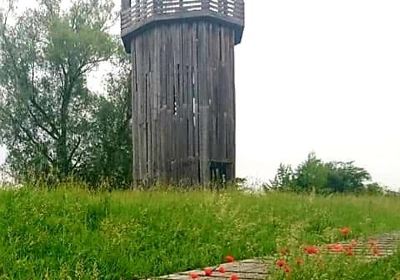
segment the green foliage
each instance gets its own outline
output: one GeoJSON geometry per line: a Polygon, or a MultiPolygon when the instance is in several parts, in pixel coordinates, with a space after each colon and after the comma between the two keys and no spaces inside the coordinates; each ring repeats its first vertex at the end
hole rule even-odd
{"type": "Polygon", "coordinates": [[[363,190],[365,186],[365,182],[371,180],[370,174],[364,169],[353,165],[353,162],[344,163],[340,162],[335,162],[331,163],[327,163],[326,165],[329,171],[328,175],[328,179],[327,186],[331,191],[338,192],[342,192],[349,191],[354,192],[363,190]]]}
{"type": "Polygon", "coordinates": [[[71,184],[53,191],[24,189],[17,191],[0,191],[0,279],[139,279],[218,264],[222,261],[225,255],[232,254],[238,259],[242,259],[272,255],[283,246],[305,244],[319,244],[336,241],[339,237],[338,227],[349,226],[352,230],[352,238],[397,230],[400,226],[398,215],[400,208],[399,198],[376,196],[336,196],[324,197],[276,193],[260,195],[237,192],[183,191],[120,191],[95,193],[76,188],[71,184]]]}
{"type": "Polygon", "coordinates": [[[308,157],[306,161],[300,164],[296,170],[295,178],[296,182],[296,187],[303,191],[310,191],[314,189],[324,189],[327,185],[329,169],[325,166],[321,160],[317,158],[315,154],[311,153],[308,157]]]}
{"type": "Polygon", "coordinates": [[[81,179],[94,185],[105,179],[125,185],[131,181],[128,170],[131,162],[129,138],[129,101],[128,72],[124,69],[119,71],[120,78],[116,79],[108,78],[107,97],[98,97],[87,88],[87,76],[103,62],[110,62],[112,58],[118,62],[118,67],[127,66],[121,54],[119,42],[106,32],[113,19],[113,0],[74,0],[69,11],[61,11],[59,0],[41,0],[38,8],[26,11],[21,15],[16,14],[13,0],[9,0],[9,9],[2,12],[0,26],[0,145],[5,145],[9,152],[7,166],[14,178],[20,181],[36,181],[44,179],[50,184],[72,176],[77,176],[81,179]]]}
{"type": "MultiPolygon", "coordinates": [[[[391,193],[386,190],[389,188],[385,187],[384,187],[379,184],[375,182],[374,183],[370,183],[365,186],[365,192],[369,194],[380,194],[387,193],[389,196],[390,194],[391,193]]],[[[397,192],[393,192],[392,191],[393,195],[398,195],[398,193],[397,192]]]]}
{"type": "Polygon", "coordinates": [[[378,192],[382,192],[382,188],[377,183],[366,185],[366,182],[371,181],[371,176],[365,169],[354,166],[354,162],[331,162],[325,163],[320,159],[318,159],[314,153],[308,155],[307,160],[300,164],[294,171],[290,165],[285,165],[281,164],[274,179],[270,183],[270,187],[274,189],[289,190],[304,192],[308,192],[315,191],[319,193],[334,193],[368,191],[376,193],[378,192]]]}
{"type": "Polygon", "coordinates": [[[274,179],[271,182],[271,186],[274,188],[287,188],[289,189],[294,187],[296,187],[291,184],[295,181],[293,179],[294,177],[294,173],[291,166],[290,165],[286,165],[281,163],[278,169],[274,179]]]}
{"type": "Polygon", "coordinates": [[[116,71],[108,75],[106,83],[107,96],[98,98],[97,110],[94,116],[95,122],[92,128],[93,133],[91,146],[87,148],[88,154],[87,164],[79,170],[78,177],[82,178],[92,185],[99,185],[106,180],[111,187],[129,187],[132,181],[132,153],[131,118],[131,87],[129,67],[129,61],[122,49],[119,57],[113,61],[116,71]]]}

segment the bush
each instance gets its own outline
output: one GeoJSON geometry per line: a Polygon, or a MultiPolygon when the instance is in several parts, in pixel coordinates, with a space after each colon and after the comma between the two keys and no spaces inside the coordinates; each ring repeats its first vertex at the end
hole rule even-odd
{"type": "Polygon", "coordinates": [[[314,191],[318,193],[333,193],[356,192],[383,193],[383,187],[376,183],[371,183],[367,184],[371,179],[370,174],[363,168],[355,166],[353,162],[324,162],[316,157],[315,153],[310,153],[307,159],[297,167],[294,172],[290,165],[280,164],[276,176],[269,184],[269,188],[273,189],[294,191],[299,192],[309,192],[314,191]]]}

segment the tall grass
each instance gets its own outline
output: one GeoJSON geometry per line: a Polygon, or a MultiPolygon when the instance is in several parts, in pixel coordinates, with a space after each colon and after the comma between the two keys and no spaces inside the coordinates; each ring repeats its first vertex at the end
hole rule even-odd
{"type": "Polygon", "coordinates": [[[166,274],[220,263],[224,255],[231,254],[240,259],[270,255],[286,243],[315,244],[336,241],[339,237],[337,227],[348,226],[352,228],[353,237],[367,236],[378,233],[400,230],[400,198],[372,196],[336,196],[324,197],[274,193],[263,195],[229,191],[224,192],[194,191],[183,192],[173,191],[119,191],[108,193],[93,193],[77,188],[69,189],[65,188],[51,191],[22,189],[17,191],[0,191],[0,279],[134,279],[166,274]]]}

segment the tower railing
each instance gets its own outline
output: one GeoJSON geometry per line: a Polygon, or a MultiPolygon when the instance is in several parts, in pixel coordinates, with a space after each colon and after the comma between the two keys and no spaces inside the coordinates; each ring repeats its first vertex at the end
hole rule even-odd
{"type": "Polygon", "coordinates": [[[125,0],[125,7],[123,6],[121,13],[121,30],[122,34],[126,34],[133,30],[138,28],[150,21],[155,20],[187,18],[193,16],[204,16],[209,15],[240,25],[244,25],[244,0],[125,0]]]}

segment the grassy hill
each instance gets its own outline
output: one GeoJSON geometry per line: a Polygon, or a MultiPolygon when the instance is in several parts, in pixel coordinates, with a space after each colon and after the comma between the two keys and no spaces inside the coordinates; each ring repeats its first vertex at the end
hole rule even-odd
{"type": "MultiPolygon", "coordinates": [[[[337,196],[321,197],[279,193],[259,194],[248,194],[236,191],[217,192],[203,191],[178,192],[174,191],[117,191],[110,193],[94,193],[78,188],[65,188],[53,191],[23,189],[16,191],[0,191],[0,279],[132,279],[164,274],[221,263],[224,256],[230,254],[239,259],[270,255],[284,247],[296,248],[306,244],[321,244],[341,240],[338,228],[346,226],[352,229],[350,239],[374,234],[400,230],[400,198],[377,196],[337,196]]],[[[382,271],[395,278],[396,270],[387,270],[387,265],[394,266],[394,261],[400,271],[400,257],[396,257],[375,274],[382,277],[382,271]]]]}

